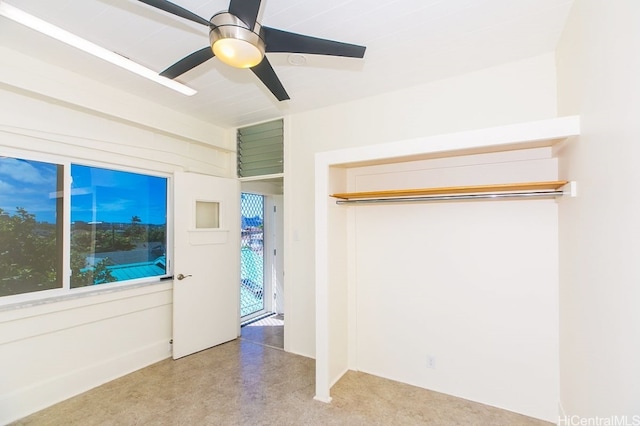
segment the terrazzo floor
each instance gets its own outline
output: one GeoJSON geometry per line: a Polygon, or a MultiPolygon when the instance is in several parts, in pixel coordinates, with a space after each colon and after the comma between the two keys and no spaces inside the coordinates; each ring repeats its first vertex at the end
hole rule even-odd
{"type": "Polygon", "coordinates": [[[108,383],[20,420],[15,425],[313,425],[524,425],[551,425],[545,422],[477,403],[358,372],[348,372],[332,389],[333,403],[327,404],[313,400],[314,392],[314,360],[293,354],[245,339],[238,339],[175,361],[167,359],[108,383]]]}
{"type": "Polygon", "coordinates": [[[265,345],[273,348],[284,349],[284,315],[273,315],[271,316],[249,324],[242,327],[241,332],[241,339],[265,345]]]}

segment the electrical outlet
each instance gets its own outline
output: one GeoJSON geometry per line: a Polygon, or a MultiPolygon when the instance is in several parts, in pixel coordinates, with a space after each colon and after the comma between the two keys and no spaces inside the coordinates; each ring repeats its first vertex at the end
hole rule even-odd
{"type": "Polygon", "coordinates": [[[434,356],[432,355],[427,355],[427,365],[426,363],[427,368],[431,369],[435,369],[436,367],[436,360],[434,356]]]}

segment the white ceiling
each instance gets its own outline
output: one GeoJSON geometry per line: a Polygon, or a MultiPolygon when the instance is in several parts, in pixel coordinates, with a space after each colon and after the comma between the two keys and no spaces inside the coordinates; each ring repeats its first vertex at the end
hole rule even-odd
{"type": "MultiPolygon", "coordinates": [[[[292,100],[279,103],[250,70],[233,69],[214,59],[180,76],[178,80],[198,91],[196,95],[188,97],[172,91],[0,17],[0,42],[4,46],[72,70],[182,112],[222,126],[236,127],[307,110],[405,88],[439,79],[553,51],[562,31],[573,0],[264,0],[259,20],[263,25],[308,35],[368,46],[364,59],[342,58],[306,55],[306,65],[291,65],[285,53],[269,53],[268,57],[292,100]]],[[[188,54],[209,44],[207,28],[132,0],[6,0],[5,2],[159,72],[188,54]]],[[[228,0],[174,0],[177,4],[206,18],[228,7],[228,0]]]]}

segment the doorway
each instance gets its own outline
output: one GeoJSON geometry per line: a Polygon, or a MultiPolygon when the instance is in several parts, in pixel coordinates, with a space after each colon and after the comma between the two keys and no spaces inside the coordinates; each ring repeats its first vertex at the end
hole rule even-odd
{"type": "Polygon", "coordinates": [[[240,284],[241,338],[270,346],[284,348],[284,266],[283,189],[283,177],[241,180],[241,277],[240,284]]]}

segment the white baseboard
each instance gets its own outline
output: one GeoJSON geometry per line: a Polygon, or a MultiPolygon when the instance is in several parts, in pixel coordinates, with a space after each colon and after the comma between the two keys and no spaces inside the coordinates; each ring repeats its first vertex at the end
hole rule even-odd
{"type": "Polygon", "coordinates": [[[333,400],[332,399],[330,396],[324,397],[325,396],[320,396],[316,395],[313,399],[317,401],[319,401],[325,403],[329,403],[333,400]]]}
{"type": "Polygon", "coordinates": [[[6,424],[19,419],[120,377],[170,357],[170,353],[167,347],[167,339],[163,340],[94,364],[81,366],[77,369],[62,375],[48,378],[36,384],[26,387],[17,389],[11,393],[0,396],[0,424],[6,424]]]}
{"type": "MultiPolygon", "coordinates": [[[[566,419],[567,417],[565,412],[561,401],[559,399],[558,404],[558,420],[561,419],[566,419]]],[[[557,424],[560,422],[558,421],[555,423],[557,424]]]]}
{"type": "Polygon", "coordinates": [[[349,368],[345,368],[342,372],[335,377],[330,383],[329,387],[331,388],[350,370],[349,368]]]}

